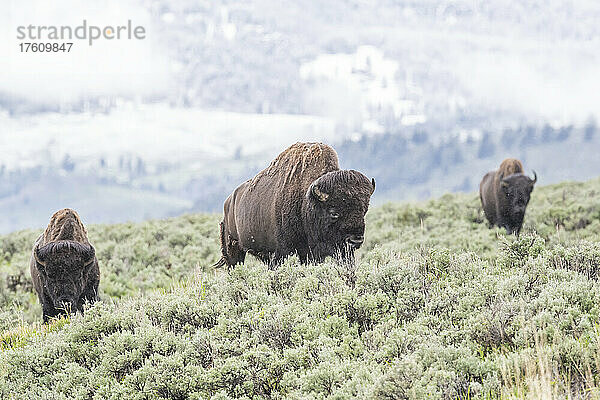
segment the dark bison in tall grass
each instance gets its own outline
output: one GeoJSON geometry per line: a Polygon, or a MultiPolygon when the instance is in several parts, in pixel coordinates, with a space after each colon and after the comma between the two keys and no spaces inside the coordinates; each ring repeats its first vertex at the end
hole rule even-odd
{"type": "Polygon", "coordinates": [[[508,234],[518,234],[522,226],[526,208],[529,201],[531,193],[537,180],[537,176],[534,170],[534,180],[523,174],[523,168],[522,164],[519,160],[512,158],[503,160],[498,170],[489,172],[484,176],[480,184],[480,198],[485,215],[491,226],[496,225],[500,227],[505,228],[508,234]]]}
{"type": "Polygon", "coordinates": [[[34,286],[43,309],[43,318],[45,323],[53,317],[70,312],[82,311],[84,303],[96,301],[99,282],[99,268],[94,247],[89,243],[86,230],[76,212],[70,209],[63,209],[53,215],[48,226],[43,234],[37,239],[33,248],[30,264],[30,269],[34,286]]]}
{"type": "Polygon", "coordinates": [[[319,262],[329,255],[342,260],[353,260],[354,251],[363,244],[365,227],[364,217],[368,209],[370,198],[375,188],[375,181],[354,170],[340,170],[337,153],[330,146],[319,143],[296,143],[284,151],[265,169],[249,180],[240,185],[224,202],[224,218],[220,225],[222,259],[216,264],[231,266],[244,261],[246,253],[252,254],[267,264],[279,264],[286,256],[296,253],[302,263],[312,261],[319,262]]]}

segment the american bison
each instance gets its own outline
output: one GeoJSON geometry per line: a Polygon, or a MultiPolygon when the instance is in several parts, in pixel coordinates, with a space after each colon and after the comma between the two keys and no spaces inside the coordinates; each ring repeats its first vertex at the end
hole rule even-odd
{"type": "Polygon", "coordinates": [[[365,227],[364,217],[368,209],[370,198],[375,188],[375,181],[354,170],[340,170],[337,153],[330,146],[320,143],[296,143],[285,150],[265,169],[249,180],[237,187],[224,203],[224,218],[220,225],[222,257],[216,265],[230,267],[244,262],[246,253],[250,253],[269,265],[278,264],[288,255],[296,253],[303,264],[312,261],[319,262],[329,255],[342,260],[352,260],[354,253],[363,243],[365,227]]]}
{"type": "Polygon", "coordinates": [[[537,180],[537,176],[534,170],[534,180],[523,174],[523,168],[522,164],[519,160],[512,158],[503,160],[498,170],[488,172],[483,178],[480,184],[480,198],[485,215],[491,226],[495,225],[505,228],[508,234],[518,234],[521,229],[525,213],[526,207],[530,199],[530,195],[537,180]]]}
{"type": "Polygon", "coordinates": [[[36,241],[33,248],[30,264],[30,270],[34,286],[43,309],[43,318],[45,323],[53,317],[70,312],[82,311],[84,303],[96,301],[100,275],[99,267],[94,248],[88,241],[87,232],[76,212],[70,209],[62,209],[53,215],[48,226],[44,232],[36,241]]]}

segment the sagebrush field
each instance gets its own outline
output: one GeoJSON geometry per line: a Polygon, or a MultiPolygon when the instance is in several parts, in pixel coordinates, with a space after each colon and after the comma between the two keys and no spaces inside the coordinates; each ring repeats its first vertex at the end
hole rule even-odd
{"type": "Polygon", "coordinates": [[[354,268],[342,267],[331,261],[302,267],[295,256],[273,271],[252,257],[229,272],[211,267],[220,257],[217,228],[221,215],[192,215],[146,223],[88,226],[89,238],[96,248],[101,270],[100,301],[83,314],[41,325],[41,310],[30,280],[28,266],[31,247],[40,231],[23,231],[0,237],[0,398],[84,399],[329,398],[421,399],[600,398],[600,179],[584,183],[566,183],[534,189],[521,236],[506,236],[503,230],[487,228],[477,194],[449,195],[423,203],[389,204],[371,209],[367,215],[366,240],[354,268]]]}

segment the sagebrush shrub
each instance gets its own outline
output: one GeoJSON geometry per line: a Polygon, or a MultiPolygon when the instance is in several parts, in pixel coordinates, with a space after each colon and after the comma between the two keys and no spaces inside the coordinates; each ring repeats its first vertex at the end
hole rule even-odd
{"type": "Polygon", "coordinates": [[[422,399],[554,397],[593,398],[600,384],[600,287],[597,279],[600,259],[600,180],[581,184],[565,184],[535,188],[521,235],[516,238],[484,223],[476,194],[450,195],[424,203],[390,204],[372,208],[367,215],[366,241],[354,266],[340,265],[330,258],[320,264],[300,265],[298,257],[291,256],[273,270],[248,255],[247,262],[228,271],[211,268],[219,256],[218,227],[220,215],[194,215],[135,224],[89,226],[89,237],[96,247],[101,267],[101,301],[76,315],[44,325],[27,270],[30,251],[38,231],[24,231],[0,237],[0,398],[190,399],[327,398],[422,399]]]}

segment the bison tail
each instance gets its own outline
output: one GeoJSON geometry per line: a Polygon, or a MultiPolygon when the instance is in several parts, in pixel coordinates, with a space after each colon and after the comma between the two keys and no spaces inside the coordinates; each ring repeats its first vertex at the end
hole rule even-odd
{"type": "Polygon", "coordinates": [[[224,266],[228,264],[227,261],[227,253],[226,255],[227,249],[226,237],[225,226],[225,221],[221,221],[223,222],[220,222],[220,240],[222,256],[217,263],[214,264],[213,267],[219,268],[224,266]]]}
{"type": "Polygon", "coordinates": [[[213,267],[218,268],[222,267],[228,264],[227,263],[227,262],[224,256],[223,255],[214,265],[213,263],[213,267]]]}

